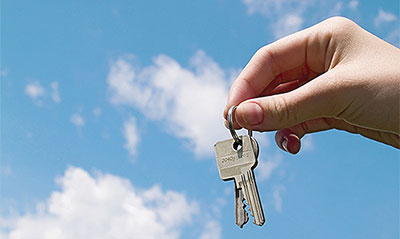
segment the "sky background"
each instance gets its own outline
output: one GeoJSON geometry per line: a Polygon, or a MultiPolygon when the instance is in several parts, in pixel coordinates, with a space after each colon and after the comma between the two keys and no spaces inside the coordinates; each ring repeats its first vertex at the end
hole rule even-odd
{"type": "Polygon", "coordinates": [[[224,182],[219,177],[213,150],[214,143],[231,137],[223,125],[222,113],[231,83],[258,48],[286,35],[317,23],[331,16],[340,15],[350,18],[369,31],[399,47],[400,43],[399,1],[234,0],[170,1],[35,1],[1,0],[1,98],[0,239],[27,238],[31,239],[122,238],[187,238],[192,239],[255,238],[399,238],[399,150],[346,132],[331,131],[305,136],[300,154],[293,156],[280,150],[274,143],[274,133],[255,133],[260,145],[259,165],[255,172],[266,221],[262,228],[252,224],[252,217],[242,230],[234,224],[234,182],[224,182]]]}

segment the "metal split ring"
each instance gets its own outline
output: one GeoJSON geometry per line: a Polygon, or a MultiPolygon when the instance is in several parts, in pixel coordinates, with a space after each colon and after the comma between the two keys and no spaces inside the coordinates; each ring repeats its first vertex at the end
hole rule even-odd
{"type": "MultiPolygon", "coordinates": [[[[230,107],[228,111],[227,117],[229,130],[236,144],[241,145],[242,143],[242,141],[237,134],[234,128],[233,123],[233,114],[237,107],[238,106],[234,105],[230,107]]],[[[252,136],[252,130],[248,130],[248,135],[252,136]]]]}

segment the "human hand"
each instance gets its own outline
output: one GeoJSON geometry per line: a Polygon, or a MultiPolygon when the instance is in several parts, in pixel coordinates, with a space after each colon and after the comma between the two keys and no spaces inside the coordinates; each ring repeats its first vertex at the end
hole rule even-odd
{"type": "Polygon", "coordinates": [[[235,128],[243,127],[249,129],[260,131],[277,131],[275,138],[279,147],[293,154],[300,150],[300,139],[306,134],[331,129],[337,129],[359,134],[400,149],[400,50],[366,31],[353,22],[343,17],[334,17],[309,28],[286,37],[259,49],[232,85],[224,113],[226,119],[228,108],[233,105],[238,105],[235,114],[235,128]]]}

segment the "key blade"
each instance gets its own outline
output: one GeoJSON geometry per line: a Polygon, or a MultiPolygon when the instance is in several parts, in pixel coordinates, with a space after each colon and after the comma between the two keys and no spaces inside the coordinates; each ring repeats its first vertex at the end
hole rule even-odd
{"type": "Polygon", "coordinates": [[[237,188],[236,183],[235,184],[235,222],[240,228],[244,227],[242,226],[247,223],[249,219],[247,211],[245,209],[246,205],[244,204],[244,200],[243,193],[241,189],[237,188]]]}
{"type": "Polygon", "coordinates": [[[256,184],[254,175],[252,170],[250,169],[241,175],[240,185],[243,191],[244,195],[244,199],[245,199],[247,204],[249,205],[251,213],[254,218],[254,219],[253,223],[257,225],[262,226],[265,222],[265,220],[264,215],[259,196],[258,190],[256,184]]]}

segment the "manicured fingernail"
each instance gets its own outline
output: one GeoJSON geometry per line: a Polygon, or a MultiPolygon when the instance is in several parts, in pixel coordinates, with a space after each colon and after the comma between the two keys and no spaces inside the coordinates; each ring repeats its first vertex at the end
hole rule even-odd
{"type": "Polygon", "coordinates": [[[281,144],[283,148],[286,152],[289,152],[287,147],[288,143],[288,138],[285,136],[284,135],[281,143],[281,144]]]}
{"type": "Polygon", "coordinates": [[[262,109],[258,104],[249,102],[250,103],[244,103],[243,105],[239,105],[240,109],[241,107],[242,114],[242,118],[245,124],[249,126],[252,126],[260,124],[263,120],[264,116],[263,110],[262,109]]]}

